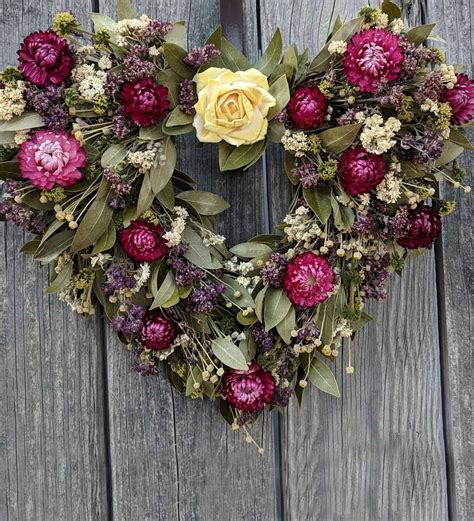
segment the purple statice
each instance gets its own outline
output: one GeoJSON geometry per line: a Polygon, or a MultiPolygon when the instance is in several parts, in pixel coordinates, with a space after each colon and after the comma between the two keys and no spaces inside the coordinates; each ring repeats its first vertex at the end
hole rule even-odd
{"type": "Polygon", "coordinates": [[[356,123],[357,122],[356,118],[356,114],[358,110],[354,108],[350,108],[352,109],[349,109],[340,116],[336,118],[337,123],[339,126],[343,126],[356,123]]]}
{"type": "Polygon", "coordinates": [[[399,44],[403,50],[404,56],[402,68],[402,73],[405,78],[411,78],[419,74],[422,69],[428,65],[433,65],[441,63],[441,55],[437,49],[422,46],[418,46],[408,41],[403,35],[399,39],[399,44]]]}
{"type": "Polygon", "coordinates": [[[5,219],[20,227],[25,230],[35,234],[44,233],[45,226],[38,214],[31,209],[18,204],[11,200],[6,200],[0,199],[0,214],[4,215],[5,219]]]}
{"type": "Polygon", "coordinates": [[[197,69],[203,65],[203,64],[220,56],[221,52],[214,44],[207,44],[202,47],[195,47],[187,54],[183,60],[187,65],[193,68],[197,69]]]}
{"type": "Polygon", "coordinates": [[[382,300],[387,297],[388,291],[385,285],[389,275],[389,269],[391,260],[390,255],[387,253],[381,256],[380,255],[367,257],[363,260],[363,264],[366,268],[364,281],[361,289],[366,292],[366,297],[371,299],[382,300]]]}
{"type": "Polygon", "coordinates": [[[127,302],[127,310],[124,315],[121,314],[114,317],[111,322],[113,328],[117,331],[121,332],[126,335],[137,335],[143,327],[144,323],[145,312],[144,308],[131,302],[127,302]]]}
{"type": "Polygon", "coordinates": [[[283,284],[283,279],[285,274],[287,270],[288,261],[285,255],[278,253],[273,253],[268,260],[265,265],[261,270],[260,275],[264,284],[271,287],[276,288],[281,288],[283,284]]]}
{"type": "Polygon", "coordinates": [[[122,179],[120,175],[116,173],[113,169],[109,168],[104,168],[103,173],[104,177],[110,182],[112,188],[117,194],[122,196],[129,195],[132,189],[132,185],[122,179]]]}
{"type": "Polygon", "coordinates": [[[275,119],[279,122],[285,125],[285,126],[290,125],[291,121],[288,113],[286,109],[283,109],[283,110],[276,114],[275,119]]]}
{"type": "Polygon", "coordinates": [[[20,182],[15,180],[10,179],[6,179],[3,184],[3,193],[14,197],[20,193],[19,191],[20,189],[23,185],[24,184],[20,182]]]}
{"type": "Polygon", "coordinates": [[[180,258],[175,259],[172,265],[175,271],[175,275],[176,285],[179,287],[183,287],[191,285],[198,281],[202,280],[206,277],[206,273],[199,268],[193,265],[184,259],[180,258]]]}
{"type": "Polygon", "coordinates": [[[241,427],[247,424],[251,424],[254,422],[258,415],[258,410],[257,412],[253,411],[247,411],[241,410],[238,415],[235,419],[236,424],[240,427],[241,427]]]}
{"type": "Polygon", "coordinates": [[[252,328],[251,332],[256,344],[257,352],[262,353],[266,352],[273,348],[275,342],[274,336],[270,331],[266,331],[262,323],[258,323],[252,328]]]}
{"type": "Polygon", "coordinates": [[[178,259],[179,257],[183,257],[186,252],[189,248],[189,246],[183,242],[181,242],[181,243],[177,245],[172,247],[169,251],[169,257],[173,259],[178,259]]]}
{"type": "Polygon", "coordinates": [[[133,370],[139,374],[144,377],[155,376],[159,373],[158,361],[155,357],[151,356],[143,355],[145,349],[141,346],[134,348],[133,353],[132,353],[134,357],[133,370]]]}
{"type": "Polygon", "coordinates": [[[314,188],[320,181],[320,177],[316,170],[316,166],[312,163],[306,162],[301,165],[297,167],[292,170],[292,174],[300,180],[302,185],[304,189],[314,188]]]}
{"type": "Polygon", "coordinates": [[[445,89],[445,86],[443,80],[443,74],[439,71],[433,71],[426,75],[422,84],[420,88],[414,93],[413,97],[418,104],[422,104],[426,99],[430,99],[434,101],[438,101],[440,99],[441,95],[445,89]]]}
{"type": "MultiPolygon", "coordinates": [[[[138,55],[131,52],[124,60],[124,67],[123,72],[125,77],[127,81],[137,81],[144,77],[149,77],[153,75],[154,69],[154,65],[149,61],[144,60],[138,55]]],[[[137,45],[135,47],[142,47],[137,45]]]]}
{"type": "Polygon", "coordinates": [[[193,114],[194,110],[194,105],[198,102],[197,96],[195,90],[194,84],[191,80],[185,79],[180,83],[178,96],[180,109],[183,112],[188,115],[193,114]]]}
{"type": "Polygon", "coordinates": [[[219,282],[207,282],[200,288],[193,288],[188,298],[189,305],[193,311],[200,313],[207,313],[211,312],[219,296],[223,294],[226,289],[225,285],[219,282]]]}
{"type": "Polygon", "coordinates": [[[286,386],[278,385],[275,390],[275,392],[272,403],[275,406],[285,407],[288,406],[289,402],[294,390],[292,386],[286,386]]]}
{"type": "Polygon", "coordinates": [[[162,39],[166,34],[170,32],[174,25],[171,22],[154,19],[149,21],[149,22],[143,33],[143,41],[147,44],[152,44],[155,40],[162,39]]]}
{"type": "Polygon", "coordinates": [[[121,197],[119,196],[115,196],[110,200],[109,205],[112,209],[117,210],[121,210],[125,209],[126,205],[126,204],[125,200],[121,197]]]}
{"type": "Polygon", "coordinates": [[[51,86],[41,89],[33,85],[29,84],[24,93],[28,109],[33,110],[41,116],[46,126],[52,130],[63,130],[67,127],[68,121],[68,108],[63,104],[64,87],[60,86],[51,86]]]}
{"type": "Polygon", "coordinates": [[[400,85],[394,85],[388,92],[381,96],[380,100],[381,106],[389,106],[394,108],[399,111],[402,108],[405,98],[403,91],[404,86],[400,85]]]}
{"type": "Polygon", "coordinates": [[[122,264],[112,264],[105,272],[106,281],[103,285],[102,288],[106,296],[110,296],[117,291],[134,289],[136,285],[136,280],[134,276],[128,273],[122,264]]]}
{"type": "Polygon", "coordinates": [[[414,135],[409,132],[406,132],[401,135],[400,142],[400,147],[404,150],[408,151],[408,156],[411,155],[412,150],[417,148],[417,141],[414,135]]]}
{"type": "Polygon", "coordinates": [[[436,130],[427,128],[422,137],[422,141],[418,145],[417,150],[413,150],[412,157],[411,159],[416,163],[425,163],[437,159],[442,153],[444,145],[444,141],[441,135],[436,130]]]}
{"type": "Polygon", "coordinates": [[[108,71],[106,81],[104,85],[104,92],[107,97],[111,97],[115,95],[115,94],[119,92],[124,82],[124,78],[120,74],[113,72],[108,71]]]}
{"type": "Polygon", "coordinates": [[[122,107],[119,107],[113,116],[112,121],[113,125],[112,132],[118,140],[124,139],[131,131],[129,121],[125,115],[122,107]]]}
{"type": "Polygon", "coordinates": [[[297,331],[297,335],[295,338],[295,343],[299,344],[310,343],[314,339],[319,337],[320,333],[320,328],[314,320],[310,320],[304,327],[297,331]]]}
{"type": "Polygon", "coordinates": [[[375,217],[367,213],[357,213],[357,216],[352,228],[353,231],[361,235],[368,235],[376,233],[377,229],[377,223],[375,217]]]}
{"type": "Polygon", "coordinates": [[[390,238],[396,239],[405,236],[406,233],[410,226],[410,222],[408,214],[409,207],[405,205],[400,207],[394,217],[390,218],[387,225],[387,233],[390,238]]]}
{"type": "Polygon", "coordinates": [[[67,128],[68,124],[69,113],[67,109],[62,105],[52,105],[49,109],[47,113],[41,114],[43,121],[48,128],[54,131],[63,130],[67,128]]]}

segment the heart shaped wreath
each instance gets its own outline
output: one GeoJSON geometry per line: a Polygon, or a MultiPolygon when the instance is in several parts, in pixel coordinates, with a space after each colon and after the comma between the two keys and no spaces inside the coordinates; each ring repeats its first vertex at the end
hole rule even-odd
{"type": "MultiPolygon", "coordinates": [[[[445,64],[440,50],[421,45],[432,36],[432,24],[405,30],[397,5],[384,0],[382,9],[363,8],[358,18],[343,24],[338,18],[323,50],[311,61],[292,44],[282,57],[282,35],[277,30],[265,53],[254,66],[216,30],[201,47],[187,51],[185,25],[133,16],[129,2],[120,1],[118,23],[101,14],[91,14],[95,32],[84,31],[71,13],[57,13],[51,30],[27,35],[18,52],[19,64],[0,73],[0,172],[4,183],[0,212],[10,221],[35,235],[21,249],[43,265],[51,264],[52,281],[46,292],[55,292],[78,313],[94,315],[98,302],[123,341],[134,354],[136,370],[143,375],[156,375],[161,362],[173,386],[193,398],[218,398],[223,416],[235,428],[250,425],[265,407],[286,406],[294,392],[300,401],[308,381],[324,392],[339,395],[336,380],[325,361],[333,361],[344,338],[348,339],[371,318],[363,311],[366,298],[384,299],[389,272],[401,272],[407,254],[429,247],[441,230],[441,217],[454,210],[454,203],[437,197],[437,183],[444,180],[460,188],[464,173],[455,158],[471,147],[461,128],[474,117],[474,83],[461,71],[445,64]],[[260,235],[227,251],[224,238],[214,232],[212,218],[229,207],[220,196],[194,189],[192,178],[175,168],[177,152],[173,136],[194,130],[200,142],[219,143],[219,162],[221,171],[245,168],[255,163],[265,151],[267,140],[283,143],[286,169],[295,196],[277,235],[260,235]]],[[[347,373],[353,372],[349,355],[347,373]]]]}

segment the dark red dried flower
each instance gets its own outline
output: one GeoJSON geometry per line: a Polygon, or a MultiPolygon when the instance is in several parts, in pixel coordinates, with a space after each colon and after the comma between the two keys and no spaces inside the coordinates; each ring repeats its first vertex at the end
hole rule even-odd
{"type": "Polygon", "coordinates": [[[177,325],[169,319],[158,310],[152,310],[146,312],[143,326],[138,336],[140,343],[152,350],[162,350],[170,348],[178,333],[177,325]]]}
{"type": "Polygon", "coordinates": [[[159,120],[163,119],[170,104],[168,97],[168,89],[161,85],[156,84],[150,77],[144,77],[138,81],[126,83],[122,90],[122,95],[124,110],[125,114],[136,124],[145,127],[149,127],[155,124],[159,120]]]}
{"type": "Polygon", "coordinates": [[[120,243],[126,254],[131,258],[140,262],[152,262],[165,256],[168,251],[168,247],[163,239],[164,230],[160,225],[156,225],[146,220],[133,220],[129,226],[121,231],[119,237],[120,243]]]}
{"type": "Polygon", "coordinates": [[[286,111],[293,125],[298,128],[307,129],[313,129],[319,127],[323,122],[327,112],[327,101],[325,97],[318,87],[314,86],[304,86],[296,89],[292,94],[289,102],[286,108],[286,111]]]}
{"type": "Polygon", "coordinates": [[[385,175],[387,168],[386,163],[381,156],[367,152],[361,145],[357,145],[343,153],[339,161],[339,171],[341,184],[345,191],[354,196],[370,192],[374,188],[381,182],[385,175]]]}
{"type": "Polygon", "coordinates": [[[421,203],[414,209],[407,211],[408,225],[407,231],[402,236],[397,239],[398,244],[409,249],[424,248],[429,247],[440,233],[442,224],[439,212],[433,208],[421,203]]]}

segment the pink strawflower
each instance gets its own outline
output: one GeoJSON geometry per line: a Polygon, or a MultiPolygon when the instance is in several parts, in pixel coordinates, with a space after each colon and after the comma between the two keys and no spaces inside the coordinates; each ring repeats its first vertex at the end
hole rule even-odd
{"type": "Polygon", "coordinates": [[[18,156],[21,176],[30,180],[31,184],[42,190],[51,190],[56,186],[67,187],[72,185],[82,178],[82,174],[79,169],[87,165],[87,156],[79,141],[72,136],[64,132],[57,132],[46,130],[38,130],[31,139],[21,144],[18,156]]]}
{"type": "Polygon", "coordinates": [[[150,310],[145,314],[143,326],[138,336],[140,343],[152,350],[162,350],[170,348],[178,333],[178,330],[174,322],[173,322],[166,317],[158,310],[150,310]]]}
{"type": "Polygon", "coordinates": [[[289,102],[286,108],[286,111],[294,127],[305,129],[313,129],[318,127],[322,124],[327,113],[327,100],[317,86],[304,86],[296,89],[292,94],[289,102]]]}
{"type": "Polygon", "coordinates": [[[168,97],[168,89],[161,85],[156,84],[152,78],[144,77],[138,81],[126,83],[123,88],[122,93],[124,112],[135,124],[145,127],[149,127],[155,124],[159,120],[163,119],[170,104],[168,97]]]}
{"type": "Polygon", "coordinates": [[[356,33],[352,38],[347,47],[343,62],[345,74],[350,84],[357,86],[364,92],[374,93],[380,82],[386,82],[395,80],[401,72],[403,60],[403,52],[399,44],[399,36],[380,28],[372,28],[356,33]]]}
{"type": "Polygon", "coordinates": [[[163,239],[164,230],[160,225],[156,225],[146,220],[133,220],[127,228],[122,229],[119,236],[120,243],[126,254],[131,258],[140,262],[152,262],[160,259],[165,256],[168,251],[168,247],[163,239]]]}
{"type": "Polygon", "coordinates": [[[252,362],[247,371],[231,370],[224,375],[222,393],[227,402],[232,406],[238,409],[252,412],[263,408],[272,402],[275,392],[275,380],[271,373],[262,369],[256,362],[252,362]]]}
{"type": "Polygon", "coordinates": [[[408,229],[403,235],[397,239],[398,244],[408,249],[425,248],[431,245],[439,234],[442,226],[441,218],[437,210],[422,203],[420,203],[417,208],[409,210],[407,214],[408,222],[408,229]]]}
{"type": "Polygon", "coordinates": [[[306,308],[312,307],[326,300],[329,294],[333,290],[334,284],[334,273],[327,260],[323,257],[310,252],[306,252],[297,256],[288,264],[288,268],[284,278],[283,286],[291,302],[299,307],[306,308]]]}
{"type": "Polygon", "coordinates": [[[341,184],[345,191],[354,196],[370,192],[374,188],[381,182],[385,175],[387,168],[386,163],[381,156],[367,152],[361,145],[358,145],[346,151],[340,158],[338,166],[341,184]]]}
{"type": "Polygon", "coordinates": [[[17,53],[18,55],[20,64],[19,69],[26,80],[38,86],[45,87],[52,85],[58,85],[69,79],[74,65],[74,61],[67,41],[59,37],[52,31],[35,32],[26,37],[17,53]]]}
{"type": "Polygon", "coordinates": [[[470,79],[466,74],[457,74],[457,82],[453,89],[447,90],[442,94],[442,101],[449,103],[452,111],[451,122],[455,125],[462,125],[467,123],[474,118],[474,81],[470,79]]]}

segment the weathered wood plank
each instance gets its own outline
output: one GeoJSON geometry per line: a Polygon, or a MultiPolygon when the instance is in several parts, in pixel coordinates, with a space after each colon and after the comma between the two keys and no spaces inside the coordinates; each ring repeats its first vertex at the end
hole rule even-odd
{"type": "MultiPolygon", "coordinates": [[[[438,252],[438,281],[440,292],[442,367],[448,473],[450,517],[460,521],[466,521],[474,518],[474,472],[472,463],[474,457],[472,409],[474,396],[474,366],[472,354],[473,333],[472,324],[472,228],[473,196],[444,187],[442,191],[442,197],[456,200],[457,212],[445,219],[441,243],[438,252]]],[[[436,32],[446,40],[447,45],[439,45],[447,54],[447,59],[453,63],[465,64],[467,74],[472,78],[473,66],[472,52],[473,44],[473,3],[468,0],[430,0],[427,7],[426,22],[437,22],[436,32]]],[[[472,184],[473,156],[471,152],[462,159],[468,175],[466,184],[472,184]]],[[[474,133],[471,128],[470,137],[474,141],[474,133]]]]}
{"type": "MultiPolygon", "coordinates": [[[[390,297],[385,304],[371,304],[369,311],[375,319],[358,337],[353,345],[353,363],[356,373],[351,377],[345,375],[344,368],[347,363],[347,353],[342,348],[335,373],[341,385],[341,398],[337,400],[312,389],[300,411],[295,400],[283,419],[282,437],[284,507],[286,519],[358,520],[367,519],[441,520],[447,518],[446,482],[444,456],[434,257],[429,255],[410,264],[401,279],[391,280],[390,297]]],[[[267,43],[276,25],[281,27],[286,42],[296,42],[303,48],[308,46],[313,53],[322,45],[328,30],[338,12],[349,20],[365,2],[325,0],[317,3],[303,0],[288,0],[277,2],[261,0],[261,13],[263,46],[267,43]]],[[[281,154],[268,154],[271,220],[283,218],[286,202],[289,198],[286,177],[279,161],[281,154]]],[[[412,2],[411,16],[413,22],[419,10],[418,2],[412,2]]]]}
{"type": "MultiPolygon", "coordinates": [[[[44,296],[47,279],[46,270],[40,271],[29,259],[18,252],[27,236],[15,227],[2,224],[0,231],[1,250],[0,269],[0,299],[2,315],[0,343],[2,395],[1,448],[1,485],[0,518],[7,520],[107,519],[104,429],[104,400],[101,323],[99,319],[87,321],[75,314],[54,296],[44,296]]],[[[0,4],[0,17],[2,28],[0,67],[16,63],[16,51],[21,41],[29,32],[49,27],[53,10],[73,7],[72,2],[19,3],[7,0],[0,4]]],[[[89,1],[73,2],[79,16],[92,9],[89,1]]]]}
{"type": "MultiPolygon", "coordinates": [[[[254,448],[246,445],[242,434],[231,431],[221,418],[215,404],[191,401],[172,390],[164,377],[146,379],[132,373],[129,355],[110,330],[107,336],[107,366],[109,393],[113,510],[115,519],[163,519],[246,519],[265,520],[272,519],[275,505],[273,447],[271,421],[268,417],[255,428],[255,437],[266,449],[265,456],[259,456],[254,448]]],[[[196,179],[201,189],[209,189],[223,196],[232,204],[233,210],[225,215],[219,230],[235,242],[245,239],[263,228],[264,214],[262,201],[263,181],[260,166],[244,174],[219,174],[216,147],[210,145],[198,148],[194,135],[179,140],[180,166],[196,179]]],[[[137,1],[138,12],[165,19],[187,21],[190,46],[200,44],[219,22],[218,1],[182,0],[174,2],[137,1]]],[[[250,57],[254,57],[257,49],[254,4],[249,1],[245,3],[246,49],[250,57]]],[[[102,11],[113,16],[113,2],[104,2],[101,7],[102,11]]]]}

